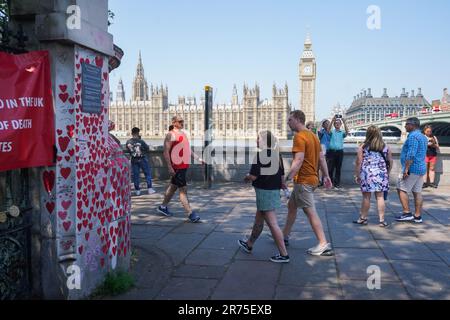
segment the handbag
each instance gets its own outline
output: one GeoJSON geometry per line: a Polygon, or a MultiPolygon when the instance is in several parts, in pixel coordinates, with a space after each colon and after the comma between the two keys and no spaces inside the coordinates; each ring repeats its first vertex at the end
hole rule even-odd
{"type": "MultiPolygon", "coordinates": [[[[384,160],[386,165],[387,171],[391,170],[390,169],[390,162],[387,161],[385,154],[381,151],[379,151],[379,152],[384,160]]],[[[384,191],[384,200],[386,201],[388,198],[388,191],[384,191]]]]}

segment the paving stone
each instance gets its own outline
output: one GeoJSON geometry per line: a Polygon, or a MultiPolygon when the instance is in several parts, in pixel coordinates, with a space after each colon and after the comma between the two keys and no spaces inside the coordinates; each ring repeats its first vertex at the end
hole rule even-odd
{"type": "MultiPolygon", "coordinates": [[[[295,249],[308,249],[316,245],[317,245],[318,241],[313,231],[307,231],[305,232],[292,232],[289,236],[289,245],[287,248],[288,250],[292,248],[295,249]]],[[[270,232],[268,232],[267,235],[267,239],[272,242],[274,243],[274,240],[270,237],[269,236],[270,232]]],[[[325,235],[329,242],[330,240],[330,236],[327,231],[326,233],[325,231],[325,235]]]]}
{"type": "Polygon", "coordinates": [[[204,239],[205,235],[199,234],[181,234],[171,233],[160,239],[156,244],[159,248],[163,250],[172,258],[174,265],[180,264],[189,253],[204,239]]]}
{"type": "MultiPolygon", "coordinates": [[[[169,207],[176,215],[167,219],[154,210],[161,201],[167,182],[160,183],[154,182],[159,194],[133,197],[131,238],[133,250],[146,249],[140,253],[145,259],[132,267],[132,271],[138,280],[136,288],[123,295],[123,299],[220,299],[246,300],[297,299],[450,299],[450,226],[447,219],[450,212],[448,208],[450,189],[425,190],[424,224],[394,222],[394,217],[402,210],[394,189],[391,193],[386,210],[386,219],[393,223],[387,228],[378,228],[378,214],[373,200],[369,213],[370,225],[362,227],[351,223],[358,216],[361,203],[361,194],[357,186],[339,190],[326,191],[320,188],[315,193],[317,210],[327,237],[333,244],[335,257],[315,257],[305,254],[306,249],[316,244],[315,236],[305,214],[300,209],[290,236],[289,254],[292,260],[287,264],[274,264],[268,259],[278,251],[273,239],[268,237],[269,229],[265,227],[251,254],[243,253],[236,241],[250,236],[256,209],[254,192],[252,188],[238,183],[214,184],[212,189],[206,190],[195,184],[189,186],[189,196],[194,208],[199,210],[202,224],[187,223],[186,214],[176,195],[169,207]],[[370,264],[381,267],[381,290],[368,290],[367,285],[367,268],[370,264]]],[[[287,214],[287,204],[283,203],[276,213],[280,228],[285,225],[287,214]]]]}
{"type": "Polygon", "coordinates": [[[236,261],[231,264],[225,275],[218,285],[210,299],[219,300],[266,300],[274,298],[279,271],[282,266],[271,262],[253,261],[236,261]]]}
{"type": "Polygon", "coordinates": [[[338,214],[340,215],[332,214],[327,214],[327,224],[330,230],[331,229],[346,229],[355,230],[355,226],[352,221],[354,220],[354,215],[352,214],[338,214]]]}
{"type": "Polygon", "coordinates": [[[236,233],[213,232],[207,236],[202,242],[198,247],[204,249],[210,248],[208,249],[234,249],[238,247],[237,241],[243,237],[242,234],[236,233]]]}
{"type": "Polygon", "coordinates": [[[225,219],[225,221],[219,224],[215,229],[215,231],[228,232],[242,232],[246,230],[251,229],[254,223],[254,218],[252,217],[240,217],[242,218],[235,219],[229,218],[225,219]]]}
{"type": "Polygon", "coordinates": [[[276,287],[276,292],[275,299],[278,300],[339,300],[344,299],[340,289],[336,287],[303,287],[284,285],[280,285],[276,287]]]}
{"type": "Polygon", "coordinates": [[[345,299],[350,300],[402,300],[409,299],[408,293],[400,282],[389,282],[381,280],[379,289],[375,288],[369,289],[367,284],[367,280],[342,280],[341,283],[343,292],[345,299]]]}
{"type": "Polygon", "coordinates": [[[320,257],[307,255],[304,250],[296,250],[292,249],[289,251],[290,259],[290,263],[284,265],[280,277],[279,284],[286,285],[291,285],[303,287],[329,287],[338,286],[336,266],[334,257],[320,257]]]}
{"type": "Polygon", "coordinates": [[[192,278],[215,279],[221,279],[224,275],[226,271],[226,267],[221,265],[222,266],[216,266],[194,265],[181,265],[171,274],[176,277],[188,277],[192,278]]]}
{"type": "Polygon", "coordinates": [[[450,248],[450,237],[448,233],[443,231],[427,230],[426,229],[422,230],[414,231],[420,241],[430,248],[439,250],[441,249],[450,248]]]}
{"type": "Polygon", "coordinates": [[[238,248],[230,249],[205,249],[197,248],[186,258],[185,263],[192,265],[200,265],[221,266],[226,265],[230,263],[238,248]]]}
{"type": "Polygon", "coordinates": [[[203,279],[181,278],[176,277],[171,279],[165,287],[159,294],[156,299],[159,300],[205,300],[209,298],[212,293],[214,288],[217,284],[218,281],[213,279],[203,279]]]}
{"type": "Polygon", "coordinates": [[[330,232],[333,247],[338,248],[338,247],[345,248],[379,248],[368,229],[363,226],[355,225],[354,224],[353,229],[348,228],[340,229],[332,229],[330,232]]]}
{"type": "Polygon", "coordinates": [[[172,230],[173,233],[195,233],[208,234],[212,232],[217,226],[217,224],[209,222],[210,221],[205,220],[203,216],[200,215],[201,219],[200,222],[196,223],[185,222],[172,230]]]}
{"type": "Polygon", "coordinates": [[[369,266],[376,266],[380,268],[382,281],[399,281],[399,280],[388,261],[380,249],[365,249],[343,248],[335,248],[335,253],[336,261],[340,279],[355,280],[360,280],[367,279],[369,276],[368,270],[369,266]]]}
{"type": "Polygon", "coordinates": [[[449,267],[450,265],[450,248],[446,247],[448,248],[441,250],[433,250],[433,252],[439,256],[449,267]]]}
{"type": "Polygon", "coordinates": [[[420,260],[441,261],[439,257],[435,254],[422,243],[418,241],[392,240],[377,240],[378,243],[385,254],[390,260],[420,260]]]}
{"type": "Polygon", "coordinates": [[[386,228],[379,227],[377,223],[369,224],[368,228],[374,239],[379,240],[395,240],[399,239],[411,241],[417,241],[418,239],[416,235],[412,229],[399,227],[399,224],[394,222],[386,228]]]}
{"type": "MultiPolygon", "coordinates": [[[[435,211],[427,210],[427,212],[441,224],[446,225],[450,225],[450,214],[449,210],[445,211],[441,209],[435,211]]],[[[448,204],[447,205],[448,207],[448,204]]]]}
{"type": "Polygon", "coordinates": [[[131,239],[148,239],[157,240],[166,235],[169,231],[173,229],[172,227],[163,226],[145,225],[132,225],[131,228],[131,239]]]}
{"type": "Polygon", "coordinates": [[[424,261],[392,261],[393,266],[412,299],[448,300],[450,299],[450,268],[444,262],[424,261]]]}

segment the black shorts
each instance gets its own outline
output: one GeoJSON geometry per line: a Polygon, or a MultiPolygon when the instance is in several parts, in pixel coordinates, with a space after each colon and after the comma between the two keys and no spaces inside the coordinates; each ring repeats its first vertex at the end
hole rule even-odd
{"type": "Polygon", "coordinates": [[[177,186],[178,187],[183,187],[187,185],[186,181],[186,177],[187,169],[177,169],[175,170],[175,174],[171,179],[171,183],[177,186]]]}

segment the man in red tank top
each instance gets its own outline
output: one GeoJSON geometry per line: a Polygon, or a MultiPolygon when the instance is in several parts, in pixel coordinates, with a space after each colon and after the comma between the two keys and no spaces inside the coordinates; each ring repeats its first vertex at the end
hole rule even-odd
{"type": "Polygon", "coordinates": [[[197,160],[204,164],[204,161],[197,155],[191,151],[190,144],[187,136],[183,130],[184,124],[184,120],[179,116],[174,116],[172,119],[173,130],[169,131],[165,138],[164,147],[164,157],[168,166],[168,170],[171,177],[171,182],[165,194],[164,201],[156,210],[166,216],[171,216],[167,206],[178,188],[179,190],[180,200],[188,215],[189,220],[194,223],[200,220],[198,214],[191,209],[188,199],[187,194],[186,173],[191,161],[191,155],[197,160]]]}

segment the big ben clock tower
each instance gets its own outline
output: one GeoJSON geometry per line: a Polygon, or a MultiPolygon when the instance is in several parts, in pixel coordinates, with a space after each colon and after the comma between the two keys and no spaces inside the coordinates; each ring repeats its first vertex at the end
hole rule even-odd
{"type": "Polygon", "coordinates": [[[304,45],[304,50],[301,57],[299,67],[300,91],[300,102],[299,106],[301,110],[305,113],[306,118],[306,122],[311,121],[315,121],[315,91],[316,69],[316,64],[315,57],[312,50],[312,45],[311,38],[308,32],[304,45]]]}

